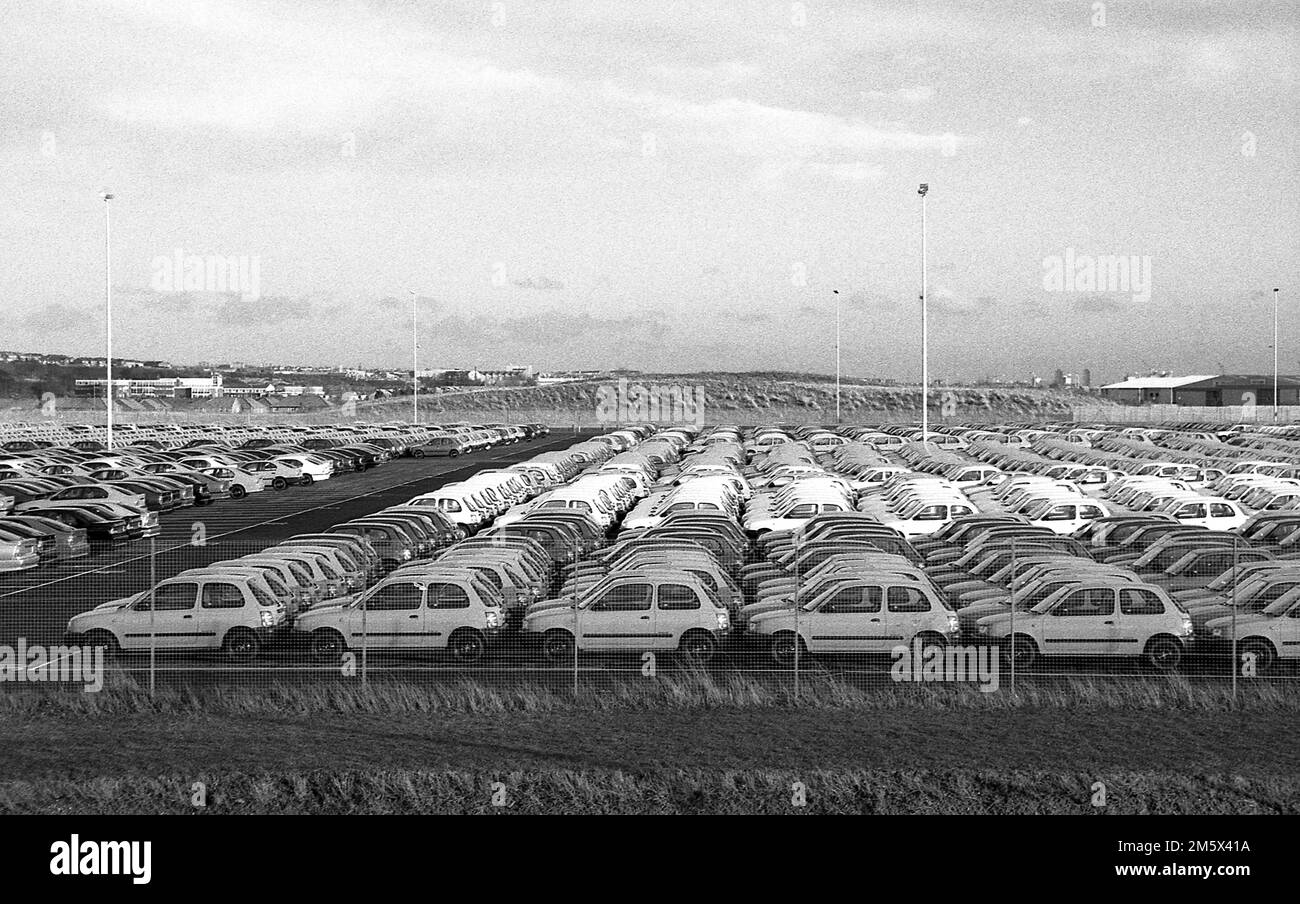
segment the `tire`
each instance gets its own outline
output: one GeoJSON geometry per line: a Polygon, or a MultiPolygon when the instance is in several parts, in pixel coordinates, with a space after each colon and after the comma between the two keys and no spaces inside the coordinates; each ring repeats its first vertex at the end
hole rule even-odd
{"type": "Polygon", "coordinates": [[[453,449],[448,452],[448,456],[452,458],[456,457],[460,454],[458,450],[453,449]]]}
{"type": "Polygon", "coordinates": [[[423,459],[425,456],[425,452],[421,449],[416,449],[411,453],[412,457],[419,459],[423,459]]]}
{"type": "Polygon", "coordinates": [[[118,640],[109,630],[93,630],[86,635],[86,644],[91,647],[102,647],[104,651],[104,657],[107,662],[120,658],[121,650],[118,640]]]}
{"type": "Polygon", "coordinates": [[[285,478],[277,476],[273,478],[271,485],[273,489],[282,491],[287,488],[288,484],[285,478]]]}
{"type": "MultiPolygon", "coordinates": [[[[783,631],[773,636],[770,650],[772,659],[777,666],[783,668],[792,668],[795,661],[795,642],[796,634],[792,631],[783,631]]],[[[798,641],[798,657],[801,662],[807,658],[808,654],[807,646],[799,636],[798,641]]]]}
{"type": "MultiPolygon", "coordinates": [[[[1261,638],[1247,638],[1239,643],[1237,648],[1238,656],[1249,653],[1254,654],[1256,675],[1265,675],[1275,667],[1278,659],[1276,651],[1271,643],[1261,638]]],[[[1233,669],[1239,669],[1242,661],[1238,657],[1238,661],[1233,663],[1233,669]]]]}
{"type": "Polygon", "coordinates": [[[703,630],[691,630],[684,634],[679,644],[679,653],[687,662],[695,665],[704,666],[711,661],[717,650],[717,643],[712,634],[703,630]]]}
{"type": "Polygon", "coordinates": [[[232,485],[230,491],[232,499],[243,499],[247,494],[247,490],[241,485],[235,484],[237,485],[232,485]]]}
{"type": "Polygon", "coordinates": [[[1032,638],[1018,634],[1005,640],[1002,645],[1002,665],[1009,667],[1014,663],[1016,670],[1021,671],[1031,668],[1036,664],[1039,658],[1039,651],[1032,638]]]}
{"type": "Polygon", "coordinates": [[[1166,636],[1158,636],[1149,640],[1143,653],[1143,659],[1146,665],[1157,671],[1164,672],[1171,672],[1176,670],[1181,660],[1183,652],[1182,646],[1176,639],[1166,636]]]}
{"type": "Polygon", "coordinates": [[[314,482],[314,478],[309,474],[303,473],[300,478],[302,485],[310,485],[314,482]]]}
{"type": "Polygon", "coordinates": [[[257,635],[248,628],[234,628],[227,632],[222,645],[222,652],[230,662],[249,662],[256,658],[260,650],[261,644],[257,635]]]}
{"type": "Polygon", "coordinates": [[[317,662],[328,664],[337,663],[347,650],[346,641],[338,631],[327,628],[321,628],[311,633],[309,640],[311,656],[317,662]]]}
{"type": "Polygon", "coordinates": [[[562,664],[573,661],[574,655],[574,635],[568,631],[563,629],[553,629],[543,634],[543,653],[547,661],[553,664],[562,664]]]}
{"type": "Polygon", "coordinates": [[[458,663],[467,665],[476,663],[482,659],[486,652],[486,640],[480,632],[471,628],[460,628],[453,632],[448,641],[448,648],[454,660],[458,663]]]}

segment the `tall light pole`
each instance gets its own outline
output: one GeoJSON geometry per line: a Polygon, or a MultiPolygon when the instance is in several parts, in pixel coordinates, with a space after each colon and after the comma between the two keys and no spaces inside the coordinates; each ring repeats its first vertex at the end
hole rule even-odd
{"type": "Polygon", "coordinates": [[[114,393],[112,369],[112,319],[111,296],[111,255],[110,232],[110,203],[114,195],[106,191],[102,196],[104,201],[105,275],[106,337],[107,352],[106,363],[106,400],[107,414],[106,447],[111,450],[113,446],[114,406],[114,393]]]}
{"type": "Polygon", "coordinates": [[[1275,425],[1278,420],[1279,347],[1278,342],[1279,338],[1278,319],[1278,295],[1279,289],[1275,287],[1273,291],[1274,310],[1273,325],[1273,349],[1274,353],[1273,372],[1273,395],[1272,418],[1275,425]]]}
{"type": "Polygon", "coordinates": [[[418,408],[418,343],[417,320],[417,296],[414,290],[408,290],[412,299],[412,353],[413,375],[413,394],[412,398],[413,412],[413,423],[418,425],[419,421],[418,408]]]}
{"type": "Polygon", "coordinates": [[[836,405],[836,421],[837,427],[841,422],[841,298],[838,290],[832,290],[836,301],[836,323],[835,346],[836,368],[836,391],[835,395],[836,405]]]}
{"type": "Polygon", "coordinates": [[[928,191],[928,184],[922,183],[917,191],[921,198],[921,308],[922,366],[922,443],[928,445],[928,305],[926,264],[927,242],[926,199],[928,191]]]}

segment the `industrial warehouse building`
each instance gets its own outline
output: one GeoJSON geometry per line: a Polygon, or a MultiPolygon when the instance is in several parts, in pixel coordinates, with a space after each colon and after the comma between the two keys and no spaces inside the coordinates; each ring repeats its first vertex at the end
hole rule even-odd
{"type": "MultiPolygon", "coordinates": [[[[1206,407],[1240,406],[1245,405],[1270,406],[1274,404],[1274,380],[1272,375],[1231,375],[1195,375],[1179,377],[1135,377],[1101,387],[1101,396],[1115,402],[1132,405],[1171,405],[1206,407]]],[[[1300,405],[1300,376],[1278,376],[1278,406],[1300,405]]]]}

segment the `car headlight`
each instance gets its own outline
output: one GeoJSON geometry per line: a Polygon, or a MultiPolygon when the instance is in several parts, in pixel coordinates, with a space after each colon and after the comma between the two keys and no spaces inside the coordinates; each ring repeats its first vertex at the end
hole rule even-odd
{"type": "Polygon", "coordinates": [[[274,613],[270,610],[264,609],[260,611],[260,620],[263,627],[269,627],[273,625],[274,621],[274,613]]]}
{"type": "Polygon", "coordinates": [[[948,621],[949,631],[955,633],[960,630],[960,622],[956,615],[948,615],[948,621]]]}
{"type": "Polygon", "coordinates": [[[1183,617],[1181,627],[1182,628],[1181,633],[1185,636],[1193,634],[1193,625],[1192,620],[1188,617],[1183,617]]]}
{"type": "Polygon", "coordinates": [[[719,630],[727,630],[729,626],[729,614],[724,610],[717,613],[717,622],[719,630]]]}
{"type": "Polygon", "coordinates": [[[500,613],[496,610],[488,610],[486,614],[486,627],[490,629],[499,628],[502,622],[500,613]]]}
{"type": "Polygon", "coordinates": [[[403,559],[409,559],[413,556],[409,549],[402,549],[402,555],[403,559]]]}

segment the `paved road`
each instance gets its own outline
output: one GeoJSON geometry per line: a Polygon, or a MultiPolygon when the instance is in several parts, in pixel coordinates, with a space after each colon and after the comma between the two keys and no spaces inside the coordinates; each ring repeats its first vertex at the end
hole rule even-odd
{"type": "Polygon", "coordinates": [[[590,435],[559,430],[546,438],[449,459],[398,459],[365,473],[344,475],[316,485],[254,494],[242,500],[226,500],[211,506],[180,508],[162,516],[162,533],[151,542],[158,554],[150,556],[151,541],[146,539],[114,550],[100,550],[70,562],[45,565],[25,572],[0,575],[0,644],[14,645],[21,636],[31,643],[49,643],[60,639],[68,618],[97,604],[148,588],[152,572],[159,580],[186,569],[259,550],[295,534],[311,532],[391,506],[455,480],[464,479],[482,469],[521,461],[541,452],[563,449],[590,435]],[[201,532],[205,545],[194,545],[201,532]]]}

